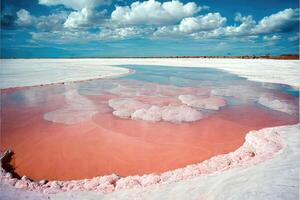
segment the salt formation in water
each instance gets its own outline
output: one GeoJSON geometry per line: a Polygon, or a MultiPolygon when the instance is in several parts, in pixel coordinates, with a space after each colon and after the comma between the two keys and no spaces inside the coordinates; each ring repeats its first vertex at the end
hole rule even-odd
{"type": "Polygon", "coordinates": [[[202,109],[215,110],[219,110],[219,108],[224,106],[226,105],[226,101],[223,98],[215,96],[204,97],[200,96],[188,95],[180,95],[178,98],[181,102],[189,106],[198,108],[202,109]]]}
{"type": "Polygon", "coordinates": [[[116,111],[113,111],[113,114],[116,116],[123,118],[130,118],[133,113],[137,110],[142,108],[149,107],[149,105],[148,105],[136,100],[127,98],[119,98],[117,99],[110,99],[108,103],[110,107],[111,107],[116,111]]]}
{"type": "Polygon", "coordinates": [[[190,122],[200,120],[202,117],[202,113],[192,108],[185,105],[170,105],[166,106],[161,106],[163,107],[155,106],[151,106],[149,109],[145,108],[137,110],[131,115],[132,119],[138,119],[148,121],[161,121],[161,120],[175,123],[182,122],[190,122]]]}
{"type": "Polygon", "coordinates": [[[133,99],[123,98],[118,98],[109,100],[109,106],[114,109],[113,114],[116,116],[123,118],[129,118],[155,122],[160,121],[165,121],[177,123],[178,122],[190,122],[198,120],[202,118],[202,113],[188,106],[184,105],[177,105],[159,106],[146,104],[139,101],[133,99]]]}
{"type": "Polygon", "coordinates": [[[286,113],[291,115],[295,115],[297,110],[298,109],[294,106],[290,104],[286,101],[277,99],[274,99],[274,97],[267,95],[263,95],[259,97],[258,103],[264,106],[274,110],[286,113]]]}
{"type": "Polygon", "coordinates": [[[91,119],[92,116],[98,112],[96,107],[93,103],[93,102],[83,96],[78,94],[77,90],[70,90],[65,93],[65,100],[67,105],[64,107],[60,109],[49,112],[44,114],[44,119],[50,121],[58,123],[70,124],[74,124],[82,122],[91,119]]]}

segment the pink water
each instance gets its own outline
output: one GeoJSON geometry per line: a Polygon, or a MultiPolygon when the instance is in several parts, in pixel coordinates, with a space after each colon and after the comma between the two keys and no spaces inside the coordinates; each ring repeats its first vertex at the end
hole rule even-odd
{"type": "MultiPolygon", "coordinates": [[[[243,87],[241,91],[248,89],[248,93],[241,93],[239,97],[226,95],[217,95],[227,103],[217,110],[190,107],[197,112],[201,112],[202,117],[188,122],[162,118],[158,121],[147,121],[142,119],[124,118],[113,114],[114,109],[109,104],[109,100],[123,98],[136,100],[142,105],[157,105],[161,111],[166,106],[172,105],[175,109],[184,104],[178,99],[178,95],[185,95],[189,94],[198,96],[200,100],[209,96],[216,97],[210,92],[221,87],[212,85],[200,87],[166,85],[159,83],[151,83],[140,80],[110,80],[64,85],[55,85],[1,90],[2,95],[1,100],[1,145],[3,149],[10,148],[15,152],[13,164],[18,174],[27,176],[33,179],[64,180],[81,179],[114,173],[123,176],[152,173],[158,173],[182,167],[205,160],[215,155],[227,153],[233,151],[243,144],[245,135],[248,131],[273,126],[297,123],[299,114],[289,114],[270,109],[257,104],[257,99],[261,95],[266,93],[297,108],[298,97],[290,95],[278,90],[260,88],[255,84],[249,84],[243,87]]],[[[243,83],[244,80],[238,80],[234,83],[243,83]]],[[[126,103],[125,108],[127,109],[130,103],[126,103]]]]}

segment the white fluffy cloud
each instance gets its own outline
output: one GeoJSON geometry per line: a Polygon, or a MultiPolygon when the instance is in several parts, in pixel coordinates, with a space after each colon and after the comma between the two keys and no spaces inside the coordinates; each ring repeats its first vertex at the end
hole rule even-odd
{"type": "Polygon", "coordinates": [[[98,11],[93,10],[88,8],[84,8],[78,11],[74,11],[69,14],[65,22],[64,23],[64,27],[67,28],[75,28],[88,27],[97,26],[99,27],[106,18],[106,10],[98,11]]]}
{"type": "Polygon", "coordinates": [[[80,10],[84,8],[94,8],[100,5],[107,4],[108,4],[112,1],[108,0],[39,0],[39,4],[48,6],[61,5],[65,6],[67,8],[71,8],[75,10],[80,10]]]}
{"type": "Polygon", "coordinates": [[[299,9],[293,9],[289,8],[274,14],[265,17],[261,20],[253,31],[258,34],[262,33],[281,32],[289,31],[296,27],[295,25],[300,22],[299,21],[299,9]]]}
{"type": "MultiPolygon", "coordinates": [[[[222,36],[232,37],[243,36],[253,36],[261,34],[270,34],[274,33],[287,32],[296,28],[299,21],[299,9],[292,9],[290,8],[265,17],[257,23],[251,15],[247,16],[243,16],[239,13],[235,16],[235,21],[240,23],[239,25],[222,27],[222,28],[206,33],[193,34],[198,36],[198,38],[210,38],[214,37],[216,38],[222,36]]],[[[265,39],[269,41],[272,40],[274,41],[280,39],[278,35],[273,38],[266,36],[265,39]]]]}
{"type": "Polygon", "coordinates": [[[127,25],[157,25],[172,24],[177,22],[186,17],[192,16],[201,10],[201,7],[197,6],[197,3],[191,2],[184,4],[179,1],[175,0],[162,3],[154,0],[147,0],[149,1],[140,2],[138,1],[131,4],[131,6],[117,6],[115,10],[111,13],[111,18],[114,22],[127,25]]]}
{"type": "Polygon", "coordinates": [[[75,11],[70,13],[67,19],[64,23],[64,26],[68,28],[76,28],[78,27],[89,23],[89,20],[92,15],[92,11],[91,10],[87,8],[84,8],[79,11],[75,11]]]}
{"type": "Polygon", "coordinates": [[[249,35],[251,30],[256,26],[256,24],[255,20],[253,20],[252,16],[243,16],[239,13],[238,13],[235,18],[235,21],[240,23],[240,25],[236,26],[229,26],[225,27],[223,31],[224,35],[229,36],[240,36],[249,35]]]}
{"type": "Polygon", "coordinates": [[[170,26],[165,26],[158,28],[158,29],[154,34],[155,37],[176,36],[185,36],[187,35],[192,36],[196,33],[213,33],[214,31],[215,30],[224,25],[227,19],[226,18],[221,16],[220,13],[207,13],[209,14],[199,16],[197,17],[191,17],[185,18],[178,24],[180,25],[170,26]]]}
{"type": "MultiPolygon", "coordinates": [[[[105,10],[101,11],[97,11],[95,8],[101,5],[105,4],[109,4],[112,2],[109,0],[39,0],[39,4],[45,5],[47,6],[62,5],[66,7],[66,8],[70,8],[74,10],[74,11],[69,13],[69,15],[64,23],[63,23],[65,28],[78,28],[84,26],[91,25],[93,20],[100,16],[104,18],[103,12],[104,14],[105,10]]],[[[101,21],[100,19],[99,22],[101,21]]]]}
{"type": "Polygon", "coordinates": [[[238,26],[229,26],[224,29],[224,35],[231,36],[244,36],[262,34],[268,34],[273,33],[286,32],[291,30],[294,29],[299,21],[299,9],[293,9],[289,8],[278,12],[269,16],[267,16],[262,19],[257,23],[253,20],[252,16],[242,16],[242,15],[238,13],[235,18],[236,21],[242,23],[238,26]]]}
{"type": "Polygon", "coordinates": [[[61,30],[59,29],[62,29],[62,25],[67,18],[67,13],[62,11],[63,12],[55,13],[51,14],[47,16],[43,16],[37,17],[30,14],[27,10],[23,9],[22,9],[17,12],[17,18],[16,23],[20,26],[25,26],[23,27],[30,26],[37,28],[40,31],[61,30]]]}
{"type": "Polygon", "coordinates": [[[226,21],[226,18],[221,16],[220,13],[208,13],[207,15],[195,17],[191,17],[185,18],[180,22],[179,26],[179,30],[186,33],[191,33],[201,31],[208,31],[213,30],[219,27],[224,25],[226,21]]]}
{"type": "MultiPolygon", "coordinates": [[[[180,38],[187,37],[195,39],[228,38],[251,38],[253,40],[259,37],[268,42],[279,40],[282,32],[294,31],[299,25],[299,9],[295,9],[289,8],[265,17],[256,22],[251,15],[245,16],[239,13],[235,16],[235,25],[225,26],[227,19],[219,13],[210,13],[199,15],[199,11],[208,8],[204,6],[198,6],[195,2],[183,3],[177,0],[162,2],[155,0],[141,1],[137,1],[128,6],[117,6],[110,16],[105,9],[101,11],[98,6],[110,2],[110,0],[39,0],[39,3],[47,6],[58,5],[62,5],[73,10],[67,9],[45,16],[33,16],[26,10],[22,9],[17,12],[17,17],[16,24],[20,26],[27,27],[31,26],[36,28],[36,33],[32,35],[34,39],[40,40],[43,37],[58,41],[55,37],[60,37],[73,42],[77,38],[88,38],[88,40],[123,39],[135,37],[162,38],[180,38]],[[91,33],[87,30],[92,27],[100,31],[91,33]]],[[[299,38],[295,36],[287,40],[294,41],[299,38]]]]}

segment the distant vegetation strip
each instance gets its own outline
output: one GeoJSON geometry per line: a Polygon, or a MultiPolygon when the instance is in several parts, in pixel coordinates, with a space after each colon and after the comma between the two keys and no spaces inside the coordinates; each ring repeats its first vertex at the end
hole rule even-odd
{"type": "Polygon", "coordinates": [[[267,55],[258,56],[254,55],[231,56],[124,56],[120,57],[116,56],[104,56],[84,57],[37,57],[29,57],[31,58],[25,57],[4,57],[1,59],[36,59],[34,58],[41,59],[48,59],[46,58],[53,59],[62,59],[67,58],[65,59],[70,59],[87,58],[85,59],[92,58],[110,58],[114,59],[125,58],[146,58],[144,59],[151,58],[218,58],[237,59],[270,59],[289,60],[299,60],[299,55],[285,54],[287,55],[281,55],[277,56],[267,55]]]}

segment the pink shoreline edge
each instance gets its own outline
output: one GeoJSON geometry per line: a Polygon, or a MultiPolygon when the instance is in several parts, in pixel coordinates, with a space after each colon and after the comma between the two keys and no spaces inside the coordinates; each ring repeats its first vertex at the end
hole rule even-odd
{"type": "Polygon", "coordinates": [[[185,167],[159,174],[149,174],[141,176],[133,176],[121,177],[115,174],[95,177],[91,179],[87,179],[66,181],[31,181],[24,175],[20,180],[13,178],[11,173],[7,172],[2,168],[0,170],[0,182],[9,184],[17,188],[25,189],[31,191],[42,192],[48,194],[71,191],[75,192],[82,191],[95,191],[105,193],[109,193],[116,190],[133,188],[150,186],[156,184],[167,184],[190,178],[224,171],[230,169],[240,167],[245,167],[257,164],[273,157],[285,147],[285,144],[277,130],[278,128],[286,126],[282,126],[276,127],[266,128],[256,131],[251,131],[246,135],[244,144],[233,152],[226,154],[215,156],[207,160],[197,164],[189,165],[185,167]]]}

